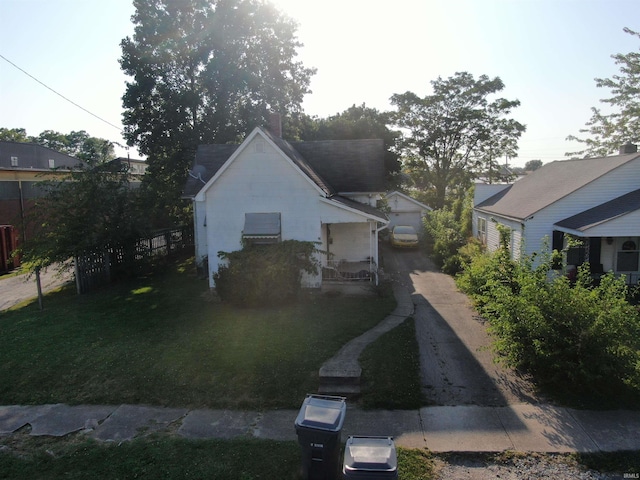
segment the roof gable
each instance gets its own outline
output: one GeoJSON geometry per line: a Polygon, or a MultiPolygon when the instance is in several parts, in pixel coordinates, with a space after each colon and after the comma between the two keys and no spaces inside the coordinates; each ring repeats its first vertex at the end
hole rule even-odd
{"type": "MultiPolygon", "coordinates": [[[[193,170],[189,172],[190,182],[188,180],[188,186],[193,185],[193,180],[199,180],[202,185],[196,184],[196,189],[192,196],[198,200],[202,200],[205,191],[208,190],[241,153],[244,150],[248,147],[257,136],[261,136],[265,140],[293,166],[300,172],[307,181],[328,196],[333,193],[327,188],[320,177],[307,165],[299,158],[293,157],[285,151],[273,140],[276,138],[261,128],[256,128],[245,140],[242,144],[236,147],[231,155],[225,161],[219,151],[218,145],[210,145],[209,151],[213,160],[212,164],[215,169],[215,172],[208,171],[203,174],[199,164],[195,165],[193,170]],[[204,181],[205,176],[210,178],[204,181]]],[[[228,145],[223,145],[224,149],[228,152],[232,150],[228,145]]],[[[184,196],[189,197],[188,193],[185,191],[184,196]]]]}
{"type": "Polygon", "coordinates": [[[626,194],[568,218],[556,223],[558,227],[584,232],[594,227],[636,211],[640,210],[640,189],[626,194]]]}
{"type": "Polygon", "coordinates": [[[429,206],[401,192],[397,191],[392,191],[385,195],[388,200],[394,197],[399,197],[404,199],[409,202],[410,202],[423,209],[430,210],[434,210],[429,206]]]}
{"type": "Polygon", "coordinates": [[[640,157],[639,153],[630,154],[605,157],[558,161],[547,164],[495,195],[478,204],[476,208],[487,212],[518,219],[525,219],[532,215],[621,166],[640,157]]]}
{"type": "Polygon", "coordinates": [[[216,144],[199,146],[197,151],[193,169],[189,173],[184,190],[184,197],[194,197],[214,180],[238,154],[240,150],[259,133],[272,144],[327,196],[331,196],[341,192],[383,192],[386,181],[386,173],[384,167],[384,146],[382,140],[333,140],[314,142],[298,142],[290,143],[273,135],[268,130],[257,127],[241,145],[228,145],[216,144]]]}

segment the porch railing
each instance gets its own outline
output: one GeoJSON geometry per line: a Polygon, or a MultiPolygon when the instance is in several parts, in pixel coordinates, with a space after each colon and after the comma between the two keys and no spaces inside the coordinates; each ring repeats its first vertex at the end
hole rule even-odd
{"type": "Polygon", "coordinates": [[[377,265],[373,262],[368,260],[364,261],[348,261],[342,260],[340,261],[328,261],[326,266],[323,267],[322,272],[323,281],[375,281],[377,274],[377,265]]]}

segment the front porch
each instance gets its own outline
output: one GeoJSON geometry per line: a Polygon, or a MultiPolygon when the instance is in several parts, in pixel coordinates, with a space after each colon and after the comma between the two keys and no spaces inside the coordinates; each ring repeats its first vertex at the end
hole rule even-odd
{"type": "Polygon", "coordinates": [[[632,286],[640,285],[640,237],[622,236],[618,237],[609,236],[605,237],[577,237],[582,244],[574,246],[568,246],[567,241],[563,239],[563,248],[566,253],[564,259],[565,269],[569,275],[582,265],[588,262],[593,280],[598,281],[602,275],[611,272],[617,277],[624,277],[627,285],[632,286]]]}
{"type": "Polygon", "coordinates": [[[372,259],[365,261],[348,261],[344,260],[336,261],[328,261],[326,266],[322,268],[322,277],[323,283],[327,281],[330,282],[372,282],[377,284],[377,279],[378,271],[376,263],[372,259]]]}

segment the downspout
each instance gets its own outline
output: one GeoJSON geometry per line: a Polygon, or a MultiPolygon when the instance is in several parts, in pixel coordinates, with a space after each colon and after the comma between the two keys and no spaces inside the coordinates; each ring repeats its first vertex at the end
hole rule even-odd
{"type": "Polygon", "coordinates": [[[26,234],[25,222],[24,201],[24,195],[22,187],[22,181],[18,179],[19,195],[20,211],[21,227],[21,231],[23,244],[26,244],[26,239],[27,241],[26,234]]]}

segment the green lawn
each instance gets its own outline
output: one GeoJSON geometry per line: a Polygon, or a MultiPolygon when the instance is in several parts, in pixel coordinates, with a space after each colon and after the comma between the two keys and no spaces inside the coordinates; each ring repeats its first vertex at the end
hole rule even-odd
{"type": "Polygon", "coordinates": [[[34,304],[0,314],[0,404],[86,403],[91,404],[139,403],[166,406],[245,409],[298,408],[306,393],[318,391],[318,368],[345,343],[378,323],[395,307],[393,297],[362,298],[307,296],[293,305],[281,308],[241,309],[210,301],[206,280],[196,278],[189,263],[169,267],[163,274],[121,283],[91,294],[76,296],[72,288],[47,296],[43,312],[34,304]]]}
{"type": "MultiPolygon", "coordinates": [[[[68,440],[32,438],[13,438],[0,453],[0,478],[33,480],[57,478],[74,479],[162,479],[287,480],[297,480],[301,478],[301,450],[297,442],[283,442],[259,440],[189,440],[172,437],[158,436],[129,442],[102,444],[81,438],[68,440]]],[[[428,452],[398,448],[398,469],[400,480],[429,480],[433,478],[433,462],[428,452]]]]}

